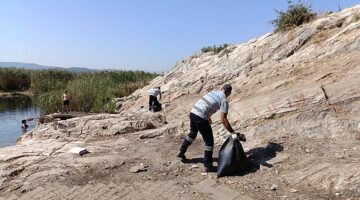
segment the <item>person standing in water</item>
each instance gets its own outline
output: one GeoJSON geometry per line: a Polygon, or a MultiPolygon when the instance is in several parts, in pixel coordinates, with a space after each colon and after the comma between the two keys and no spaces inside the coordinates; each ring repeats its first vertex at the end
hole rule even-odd
{"type": "Polygon", "coordinates": [[[23,131],[26,131],[28,127],[27,122],[26,124],[26,120],[22,120],[21,127],[23,131]]]}

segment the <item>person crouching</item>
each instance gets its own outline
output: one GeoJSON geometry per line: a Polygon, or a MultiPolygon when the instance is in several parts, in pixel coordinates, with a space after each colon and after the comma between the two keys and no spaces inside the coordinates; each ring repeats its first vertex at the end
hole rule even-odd
{"type": "Polygon", "coordinates": [[[229,104],[227,98],[231,94],[232,88],[230,84],[225,84],[220,91],[212,91],[203,96],[200,100],[197,101],[191,110],[189,117],[190,117],[190,132],[185,138],[180,148],[180,152],[176,155],[184,160],[186,160],[185,154],[188,148],[192,143],[197,136],[198,131],[200,132],[203,138],[205,143],[204,162],[204,172],[215,172],[217,168],[213,166],[213,156],[214,139],[212,129],[210,125],[212,122],[211,117],[216,111],[220,109],[221,113],[221,121],[226,129],[231,133],[235,133],[228,121],[227,116],[229,108],[229,104]]]}

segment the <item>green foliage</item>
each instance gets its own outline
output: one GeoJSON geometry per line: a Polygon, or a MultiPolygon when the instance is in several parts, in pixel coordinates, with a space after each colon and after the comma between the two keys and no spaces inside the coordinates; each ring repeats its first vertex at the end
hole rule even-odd
{"type": "Polygon", "coordinates": [[[72,97],[71,104],[72,109],[80,111],[90,112],[88,111],[99,112],[103,112],[103,106],[110,101],[114,97],[114,90],[116,87],[116,83],[112,81],[110,76],[104,78],[104,74],[85,74],[72,81],[68,84],[67,89],[72,97]]]}
{"type": "Polygon", "coordinates": [[[218,53],[222,51],[224,49],[229,46],[229,45],[225,43],[225,44],[217,46],[215,45],[211,46],[203,47],[201,50],[202,53],[213,52],[218,53]]]}
{"type": "Polygon", "coordinates": [[[75,75],[75,74],[72,73],[67,71],[53,70],[33,70],[35,71],[31,71],[31,87],[33,92],[38,94],[42,94],[48,92],[56,90],[62,90],[67,87],[66,86],[69,81],[74,79],[75,75]]]}
{"type": "Polygon", "coordinates": [[[114,71],[110,72],[103,71],[94,73],[73,74],[71,80],[66,78],[62,79],[64,82],[59,81],[59,87],[55,86],[55,89],[38,96],[36,99],[37,104],[41,107],[43,111],[47,113],[54,112],[61,109],[62,105],[62,95],[66,89],[71,96],[70,105],[71,110],[90,112],[114,112],[115,108],[115,103],[111,101],[115,97],[120,97],[128,95],[140,87],[145,85],[156,76],[156,74],[141,72],[143,71],[114,71]]]}
{"type": "Polygon", "coordinates": [[[272,20],[270,23],[274,25],[276,29],[274,30],[277,31],[286,31],[295,27],[299,26],[312,20],[316,17],[316,13],[313,12],[310,5],[306,5],[302,2],[300,1],[299,0],[297,4],[294,3],[290,0],[287,1],[288,7],[287,11],[281,11],[275,10],[278,16],[277,19],[272,20]]]}
{"type": "Polygon", "coordinates": [[[6,91],[4,92],[15,91],[20,91],[29,89],[31,82],[31,80],[27,70],[14,68],[0,68],[0,91],[6,91]]]}
{"type": "Polygon", "coordinates": [[[51,91],[37,95],[35,99],[35,103],[41,108],[42,112],[47,113],[47,114],[50,113],[56,112],[62,109],[62,98],[63,91],[61,90],[53,90],[55,91],[51,91]]]}
{"type": "Polygon", "coordinates": [[[114,112],[115,108],[115,103],[111,101],[115,97],[121,97],[129,95],[137,89],[148,84],[148,82],[159,74],[149,73],[141,71],[105,71],[77,74],[66,71],[50,70],[30,70],[11,68],[0,68],[0,91],[6,91],[31,90],[36,94],[35,98],[35,102],[45,114],[62,110],[63,101],[62,96],[66,89],[72,97],[70,101],[70,110],[90,112],[114,112]]]}

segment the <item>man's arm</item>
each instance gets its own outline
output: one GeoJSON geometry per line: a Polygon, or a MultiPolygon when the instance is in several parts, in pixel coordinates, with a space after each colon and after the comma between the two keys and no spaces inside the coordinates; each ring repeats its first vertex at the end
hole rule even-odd
{"type": "Polygon", "coordinates": [[[159,94],[159,102],[161,99],[161,91],[159,94]]]}
{"type": "Polygon", "coordinates": [[[234,133],[234,131],[231,126],[229,122],[228,121],[227,117],[227,113],[225,113],[221,112],[221,121],[225,127],[230,133],[234,133]]]}

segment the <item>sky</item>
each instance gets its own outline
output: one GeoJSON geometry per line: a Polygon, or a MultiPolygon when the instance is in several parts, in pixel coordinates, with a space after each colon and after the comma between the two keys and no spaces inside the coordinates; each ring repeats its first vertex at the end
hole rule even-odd
{"type": "MultiPolygon", "coordinates": [[[[199,52],[204,46],[220,45],[224,43],[238,44],[263,35],[274,30],[274,27],[268,22],[276,18],[275,10],[286,10],[287,6],[286,0],[249,0],[245,1],[237,0],[114,0],[0,0],[0,62],[19,62],[34,63],[48,66],[71,67],[84,67],[95,69],[141,70],[152,72],[165,72],[174,67],[175,63],[190,55],[199,52]]],[[[310,5],[315,12],[336,11],[360,4],[360,0],[305,0],[304,2],[310,5]]]]}

